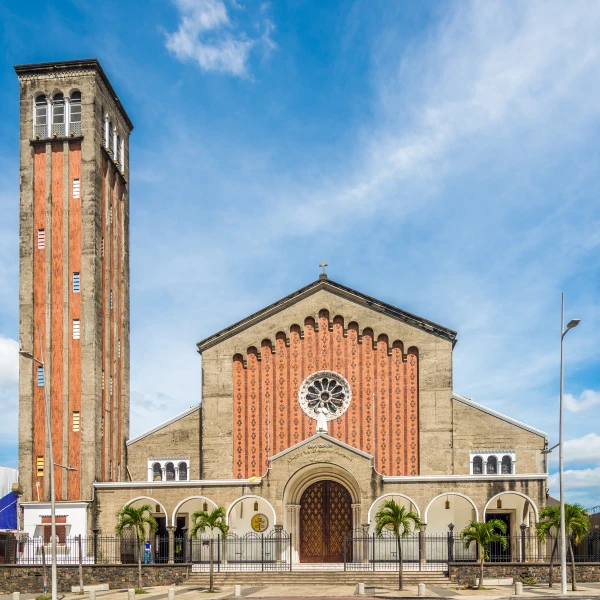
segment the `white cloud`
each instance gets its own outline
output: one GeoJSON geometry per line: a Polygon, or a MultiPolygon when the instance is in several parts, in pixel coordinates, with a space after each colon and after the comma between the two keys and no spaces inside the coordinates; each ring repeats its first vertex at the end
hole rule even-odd
{"type": "Polygon", "coordinates": [[[12,339],[0,336],[0,388],[15,385],[18,381],[18,353],[19,347],[18,342],[12,339]]]}
{"type": "Polygon", "coordinates": [[[597,405],[600,405],[600,393],[592,390],[584,390],[578,399],[571,394],[566,394],[564,397],[564,404],[566,409],[572,412],[578,412],[587,410],[597,405]]]}
{"type": "MultiPolygon", "coordinates": [[[[564,454],[565,462],[570,463],[588,463],[600,464],[600,436],[595,433],[590,433],[581,437],[568,440],[564,442],[564,454]]],[[[558,463],[558,448],[551,453],[551,459],[553,463],[558,463]]]]}
{"type": "MultiPolygon", "coordinates": [[[[567,470],[564,472],[565,486],[565,490],[585,489],[590,488],[592,492],[596,492],[596,501],[600,501],[600,465],[599,467],[576,470],[567,470]]],[[[550,489],[559,490],[559,475],[556,473],[549,477],[548,481],[550,489]]]]}
{"type": "MultiPolygon", "coordinates": [[[[177,32],[167,34],[166,48],[182,61],[192,60],[197,62],[201,70],[220,72],[242,77],[247,75],[247,64],[251,50],[258,40],[249,38],[244,32],[236,32],[223,0],[174,0],[181,15],[177,32]]],[[[275,46],[269,35],[273,27],[271,22],[267,20],[264,23],[264,33],[258,38],[269,50],[275,46]]]]}

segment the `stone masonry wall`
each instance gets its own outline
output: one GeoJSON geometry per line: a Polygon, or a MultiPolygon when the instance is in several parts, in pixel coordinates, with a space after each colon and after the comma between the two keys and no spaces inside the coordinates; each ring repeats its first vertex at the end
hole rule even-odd
{"type": "MultiPolygon", "coordinates": [[[[522,581],[528,578],[534,578],[539,583],[549,583],[549,565],[542,563],[494,563],[484,565],[484,579],[512,578],[516,581],[522,581]]],[[[480,568],[478,564],[449,563],[449,578],[462,586],[469,584],[479,577],[480,568]]],[[[576,563],[576,582],[600,582],[600,563],[576,563]]],[[[556,584],[560,582],[560,565],[554,565],[553,580],[556,584]]],[[[567,579],[571,582],[571,568],[568,564],[567,579]]]]}
{"type": "MultiPolygon", "coordinates": [[[[43,573],[42,566],[0,565],[0,595],[14,592],[29,593],[41,593],[43,589],[43,573]]],[[[123,589],[137,587],[138,565],[88,565],[83,567],[83,580],[85,585],[108,583],[111,589],[123,589]]],[[[142,565],[142,581],[144,587],[159,585],[180,585],[186,580],[189,566],[181,564],[177,565],[155,565],[142,565]]],[[[79,586],[79,570],[77,565],[65,567],[58,566],[58,592],[71,592],[71,586],[79,586]]],[[[47,567],[48,589],[50,586],[50,567],[47,567]]]]}

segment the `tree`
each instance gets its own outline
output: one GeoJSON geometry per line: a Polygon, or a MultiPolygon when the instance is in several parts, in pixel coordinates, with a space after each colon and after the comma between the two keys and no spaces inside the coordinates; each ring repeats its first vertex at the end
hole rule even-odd
{"type": "MultiPolygon", "coordinates": [[[[590,527],[590,520],[588,511],[579,504],[571,504],[565,503],[565,531],[569,546],[569,552],[571,561],[572,581],[572,591],[576,591],[576,576],[574,555],[573,548],[573,541],[577,545],[581,543],[582,539],[588,534],[590,527]]],[[[558,533],[560,530],[560,506],[546,506],[540,512],[540,517],[537,530],[537,536],[543,542],[554,531],[556,537],[553,551],[551,556],[549,577],[550,581],[550,586],[552,586],[553,565],[553,559],[558,542],[558,533]]]]}
{"type": "Polygon", "coordinates": [[[415,513],[408,510],[404,507],[399,505],[392,500],[387,500],[379,509],[375,516],[375,520],[376,526],[375,531],[377,536],[381,536],[384,528],[391,530],[397,541],[399,568],[399,590],[403,590],[403,569],[402,556],[401,537],[407,537],[411,532],[411,525],[414,531],[420,529],[422,524],[420,517],[415,513]]]}
{"type": "Polygon", "coordinates": [[[502,520],[494,519],[484,523],[475,521],[471,521],[461,532],[465,549],[468,550],[473,542],[479,547],[480,561],[480,573],[478,589],[483,589],[484,563],[489,557],[489,548],[491,543],[496,542],[500,543],[503,549],[508,548],[508,541],[506,537],[507,526],[502,520]]]}
{"type": "Polygon", "coordinates": [[[132,530],[135,532],[138,544],[138,588],[142,590],[142,570],[141,563],[145,540],[149,534],[157,531],[158,526],[154,518],[151,516],[152,508],[149,504],[145,504],[137,508],[129,505],[122,508],[117,512],[118,521],[115,530],[117,535],[121,535],[125,530],[132,530]]]}
{"type": "Polygon", "coordinates": [[[192,516],[193,524],[191,531],[192,537],[198,539],[198,532],[203,533],[208,529],[210,537],[209,554],[209,591],[214,592],[214,553],[213,549],[214,533],[215,529],[219,530],[224,535],[228,532],[228,527],[225,521],[226,515],[224,508],[218,507],[211,512],[201,510],[194,512],[192,516]]]}

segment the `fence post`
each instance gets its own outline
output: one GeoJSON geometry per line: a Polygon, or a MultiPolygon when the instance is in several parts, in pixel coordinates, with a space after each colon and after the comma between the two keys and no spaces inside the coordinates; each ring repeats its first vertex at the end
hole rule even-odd
{"type": "Polygon", "coordinates": [[[450,562],[454,561],[454,536],[453,532],[455,525],[451,523],[448,526],[449,530],[448,535],[448,561],[450,562]]]}
{"type": "Polygon", "coordinates": [[[82,537],[79,533],[78,540],[78,545],[79,567],[79,576],[80,594],[83,594],[83,570],[82,541],[82,537]]]}
{"type": "Polygon", "coordinates": [[[47,595],[47,577],[46,564],[45,555],[44,540],[42,539],[41,551],[42,561],[43,577],[43,581],[44,595],[47,595]]]}
{"type": "Polygon", "coordinates": [[[372,566],[373,564],[372,570],[375,571],[375,532],[373,532],[372,536],[372,566]]]}
{"type": "Polygon", "coordinates": [[[264,533],[261,533],[261,571],[264,571],[264,533]]]}
{"type": "Polygon", "coordinates": [[[288,556],[289,558],[290,572],[292,571],[293,557],[293,548],[292,539],[292,535],[290,532],[289,537],[289,552],[288,556]]]}
{"type": "Polygon", "coordinates": [[[98,528],[94,528],[92,529],[93,533],[93,550],[94,564],[97,564],[97,546],[99,529],[98,528]]]}
{"type": "Polygon", "coordinates": [[[527,526],[524,522],[520,525],[521,533],[521,562],[526,562],[526,532],[527,526]]]}

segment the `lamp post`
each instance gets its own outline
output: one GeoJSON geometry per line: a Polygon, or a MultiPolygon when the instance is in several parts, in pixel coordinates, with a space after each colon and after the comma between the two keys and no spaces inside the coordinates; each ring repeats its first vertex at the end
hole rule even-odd
{"type": "Polygon", "coordinates": [[[44,399],[45,403],[45,415],[47,438],[49,449],[50,496],[51,512],[51,557],[52,561],[51,578],[51,586],[52,600],[57,600],[57,552],[56,529],[55,499],[54,470],[55,466],[63,468],[69,471],[76,471],[73,467],[56,464],[54,462],[53,453],[50,406],[46,390],[46,377],[43,352],[40,329],[38,324],[38,338],[39,342],[41,359],[36,359],[31,352],[20,350],[19,353],[22,357],[30,359],[41,366],[42,370],[44,399]]]}
{"type": "Polygon", "coordinates": [[[574,319],[569,322],[565,330],[564,323],[564,293],[562,293],[561,304],[561,341],[560,364],[560,389],[559,412],[559,475],[560,497],[560,542],[561,546],[560,551],[561,575],[561,593],[563,596],[567,594],[567,577],[566,554],[565,504],[564,499],[563,460],[563,400],[564,378],[564,338],[566,334],[580,323],[580,319],[574,319]]]}

